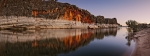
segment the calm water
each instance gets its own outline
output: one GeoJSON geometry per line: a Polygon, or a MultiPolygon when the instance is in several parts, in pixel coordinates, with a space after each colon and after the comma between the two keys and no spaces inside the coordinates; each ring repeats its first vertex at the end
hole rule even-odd
{"type": "Polygon", "coordinates": [[[134,41],[130,40],[131,39],[126,39],[126,37],[128,34],[128,32],[126,28],[112,28],[110,29],[72,29],[53,29],[45,30],[27,31],[20,32],[8,31],[0,31],[0,56],[129,56],[131,55],[133,50],[134,50],[134,41]]]}

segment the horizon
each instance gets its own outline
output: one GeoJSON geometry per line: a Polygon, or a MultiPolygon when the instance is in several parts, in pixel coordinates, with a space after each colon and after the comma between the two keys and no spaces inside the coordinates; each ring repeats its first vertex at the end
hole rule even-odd
{"type": "Polygon", "coordinates": [[[150,13],[150,6],[147,5],[150,5],[150,0],[142,0],[144,1],[140,0],[112,0],[114,1],[110,0],[58,0],[58,2],[67,3],[74,5],[75,5],[80,8],[83,9],[87,10],[88,11],[92,14],[96,16],[100,15],[105,17],[106,18],[117,18],[118,23],[124,26],[126,26],[125,22],[129,20],[134,20],[140,23],[148,23],[149,25],[150,21],[149,23],[150,15],[149,17],[150,13]]]}

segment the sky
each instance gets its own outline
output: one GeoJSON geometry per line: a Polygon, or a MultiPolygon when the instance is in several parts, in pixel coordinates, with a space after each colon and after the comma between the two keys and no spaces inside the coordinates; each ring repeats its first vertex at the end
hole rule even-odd
{"type": "Polygon", "coordinates": [[[150,23],[150,0],[58,0],[58,2],[67,3],[71,3],[69,4],[75,5],[80,8],[83,9],[87,10],[88,11],[92,14],[96,16],[100,15],[105,17],[106,18],[117,18],[118,23],[120,23],[122,25],[127,25],[124,23],[128,20],[135,20],[140,23],[150,23]]]}

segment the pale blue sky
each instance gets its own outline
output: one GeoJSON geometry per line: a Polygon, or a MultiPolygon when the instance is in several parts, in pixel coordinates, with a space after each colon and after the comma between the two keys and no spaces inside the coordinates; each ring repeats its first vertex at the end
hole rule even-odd
{"type": "Polygon", "coordinates": [[[150,23],[150,0],[57,0],[60,2],[66,3],[65,2],[78,6],[80,8],[88,10],[90,13],[96,15],[94,16],[100,15],[104,16],[106,18],[112,18],[116,17],[118,21],[118,23],[122,24],[123,25],[127,25],[124,23],[128,20],[135,20],[141,23],[150,23]]]}

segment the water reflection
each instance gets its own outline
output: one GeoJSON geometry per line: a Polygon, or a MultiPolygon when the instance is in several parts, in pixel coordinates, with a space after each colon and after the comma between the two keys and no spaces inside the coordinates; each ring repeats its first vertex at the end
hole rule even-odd
{"type": "Polygon", "coordinates": [[[128,32],[128,36],[127,34],[126,38],[128,42],[125,44],[128,46],[132,45],[131,44],[132,39],[133,41],[132,35],[133,37],[133,32],[131,28],[126,28],[128,32]]]}
{"type": "Polygon", "coordinates": [[[0,31],[0,56],[44,56],[48,55],[53,56],[57,56],[57,54],[64,53],[69,53],[70,51],[74,51],[80,47],[85,46],[90,43],[90,42],[96,38],[97,39],[104,39],[104,36],[116,36],[117,32],[117,30],[116,28],[113,28],[109,29],[94,29],[96,30],[90,29],[52,29],[46,30],[30,31],[17,32],[11,31],[5,31],[7,30],[0,31]]]}

